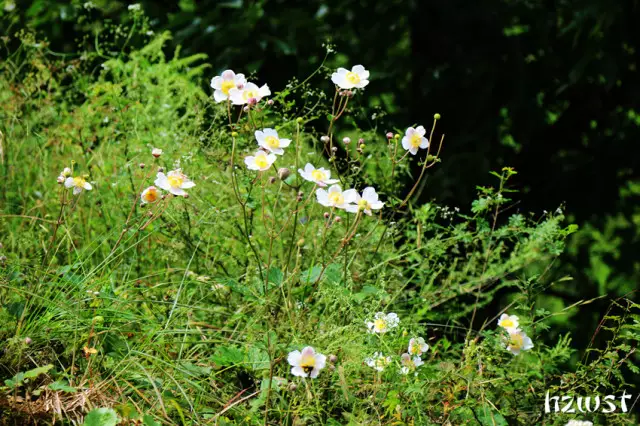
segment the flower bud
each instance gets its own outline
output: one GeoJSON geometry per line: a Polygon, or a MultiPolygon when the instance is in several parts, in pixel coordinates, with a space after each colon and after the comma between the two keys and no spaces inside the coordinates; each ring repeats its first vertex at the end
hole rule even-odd
{"type": "Polygon", "coordinates": [[[325,212],[323,216],[324,216],[325,219],[328,219],[330,216],[329,212],[325,212]]]}
{"type": "Polygon", "coordinates": [[[439,120],[441,117],[442,116],[438,113],[436,113],[435,115],[434,113],[434,118],[435,120],[439,120]]]}
{"type": "Polygon", "coordinates": [[[296,117],[296,122],[299,124],[303,122],[303,118],[302,117],[298,117],[297,119],[296,117]]]}
{"type": "Polygon", "coordinates": [[[296,200],[299,202],[302,201],[304,194],[301,190],[300,192],[298,192],[296,200]]]}
{"type": "Polygon", "coordinates": [[[267,105],[272,106],[274,103],[275,102],[271,99],[270,99],[266,101],[267,105]]]}
{"type": "Polygon", "coordinates": [[[329,357],[329,362],[332,363],[336,363],[338,358],[337,357],[336,355],[332,354],[329,357]]]}
{"type": "Polygon", "coordinates": [[[61,175],[57,177],[57,183],[59,184],[63,184],[65,181],[65,177],[61,175]]]}
{"type": "Polygon", "coordinates": [[[279,168],[277,172],[280,179],[284,181],[285,180],[291,175],[291,171],[287,168],[286,168],[282,167],[284,168],[279,168]]]}
{"type": "Polygon", "coordinates": [[[248,98],[247,104],[250,106],[256,105],[257,103],[257,99],[255,98],[250,98],[249,100],[248,98]]]}
{"type": "Polygon", "coordinates": [[[269,177],[268,181],[270,184],[274,184],[276,181],[276,177],[272,176],[270,177],[269,177]]]}
{"type": "Polygon", "coordinates": [[[72,172],[70,168],[69,167],[65,167],[63,170],[63,171],[60,176],[67,177],[71,176],[72,172]]]}
{"type": "Polygon", "coordinates": [[[330,141],[330,140],[329,136],[328,136],[325,135],[321,136],[320,140],[324,143],[329,143],[330,141]]]}
{"type": "Polygon", "coordinates": [[[156,158],[158,158],[162,155],[163,151],[162,149],[157,148],[153,148],[152,151],[152,156],[156,158]]]}
{"type": "Polygon", "coordinates": [[[297,242],[297,245],[300,246],[304,245],[305,241],[302,237],[301,240],[300,238],[297,242]]]}
{"type": "Polygon", "coordinates": [[[238,136],[238,133],[234,131],[232,133],[231,131],[231,136],[235,138],[236,137],[238,136]]]}
{"type": "Polygon", "coordinates": [[[367,146],[364,144],[362,144],[359,146],[361,150],[365,148],[367,146]]]}
{"type": "Polygon", "coordinates": [[[388,132],[386,135],[387,139],[392,139],[394,136],[395,135],[391,132],[388,132]]]}
{"type": "Polygon", "coordinates": [[[331,364],[328,367],[329,371],[335,371],[336,367],[335,365],[331,364]]]}
{"type": "Polygon", "coordinates": [[[158,171],[159,173],[163,173],[164,172],[164,168],[162,167],[158,167],[158,171]]]}
{"type": "Polygon", "coordinates": [[[334,153],[338,151],[338,148],[335,146],[331,148],[331,151],[334,153]]]}
{"type": "Polygon", "coordinates": [[[348,137],[344,137],[343,139],[343,143],[345,144],[349,144],[351,141],[352,140],[348,137]]]}
{"type": "Polygon", "coordinates": [[[334,219],[334,221],[338,223],[342,221],[340,220],[342,220],[340,216],[336,216],[334,219]]]}
{"type": "Polygon", "coordinates": [[[32,339],[30,337],[26,337],[24,340],[24,343],[28,345],[32,343],[32,339]]]}
{"type": "Polygon", "coordinates": [[[3,255],[1,256],[0,257],[0,266],[4,266],[7,260],[7,257],[3,255]]]}
{"type": "Polygon", "coordinates": [[[145,168],[145,163],[140,163],[139,166],[142,170],[143,169],[145,168]]]}
{"type": "Polygon", "coordinates": [[[399,134],[395,134],[394,137],[396,140],[400,138],[400,135],[399,134]]]}
{"type": "Polygon", "coordinates": [[[345,96],[350,97],[354,96],[353,95],[353,92],[351,90],[347,90],[345,93],[345,96]]]}
{"type": "Polygon", "coordinates": [[[248,112],[250,108],[249,108],[248,104],[247,106],[244,106],[243,109],[244,112],[248,112]]]}
{"type": "Polygon", "coordinates": [[[296,390],[298,386],[295,383],[291,382],[288,387],[288,388],[290,391],[294,391],[296,390]]]}
{"type": "Polygon", "coordinates": [[[365,142],[366,141],[362,138],[359,138],[358,143],[359,144],[364,144],[365,142]]]}

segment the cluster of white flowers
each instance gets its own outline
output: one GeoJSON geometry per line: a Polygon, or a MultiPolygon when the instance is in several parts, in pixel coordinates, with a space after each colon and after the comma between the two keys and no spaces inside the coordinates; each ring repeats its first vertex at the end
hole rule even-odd
{"type": "Polygon", "coordinates": [[[518,355],[522,351],[526,351],[532,349],[534,346],[530,337],[527,336],[519,327],[519,320],[517,316],[513,315],[509,315],[505,313],[501,315],[498,321],[498,326],[502,327],[508,334],[508,338],[506,344],[506,349],[510,351],[514,355],[518,355]]]}
{"type": "Polygon", "coordinates": [[[247,104],[252,105],[256,104],[265,97],[272,94],[267,84],[259,87],[254,83],[248,82],[242,73],[237,74],[231,70],[226,70],[219,76],[214,77],[211,81],[211,86],[214,90],[214,98],[216,102],[230,101],[235,105],[243,105],[247,104]]]}
{"type": "Polygon", "coordinates": [[[368,329],[369,333],[383,334],[394,328],[398,326],[400,321],[398,316],[396,313],[392,313],[386,314],[382,312],[379,312],[374,315],[373,321],[366,321],[365,323],[368,329]]]}
{"type": "Polygon", "coordinates": [[[417,375],[416,369],[425,363],[420,357],[429,349],[429,346],[421,336],[417,338],[411,338],[408,347],[408,352],[401,355],[401,374],[407,375],[411,372],[415,372],[415,375],[417,375]]]}

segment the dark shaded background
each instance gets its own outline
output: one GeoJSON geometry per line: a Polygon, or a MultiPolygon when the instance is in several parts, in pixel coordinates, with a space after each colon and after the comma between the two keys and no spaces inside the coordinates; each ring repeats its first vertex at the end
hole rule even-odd
{"type": "MultiPolygon", "coordinates": [[[[569,0],[383,1],[329,0],[197,1],[184,0],[177,2],[141,2],[153,31],[171,30],[174,46],[181,45],[183,54],[207,53],[214,75],[227,68],[258,73],[260,82],[268,82],[273,91],[283,88],[292,76],[305,77],[315,70],[325,56],[324,42],[333,42],[338,53],[330,56],[327,65],[333,67],[362,63],[372,72],[365,100],[388,111],[386,130],[418,123],[429,125],[435,112],[442,114],[441,128],[448,135],[441,165],[435,167],[421,198],[455,206],[469,206],[476,195],[475,186],[495,183],[487,172],[511,165],[519,172],[513,184],[520,192],[516,209],[538,213],[563,206],[570,220],[582,228],[571,240],[568,251],[556,265],[555,276],[571,275],[575,279],[554,287],[546,303],[559,309],[578,300],[610,295],[560,320],[548,338],[572,330],[575,348],[586,347],[611,298],[635,291],[639,276],[640,180],[635,173],[639,163],[640,90],[637,70],[640,14],[640,1],[569,0]]],[[[128,22],[133,18],[125,3],[114,1],[76,2],[36,1],[17,4],[21,25],[29,25],[48,38],[54,52],[76,52],[79,41],[91,49],[95,34],[106,30],[101,22],[128,22]]],[[[127,45],[132,48],[145,42],[136,36],[127,45]]],[[[498,309],[503,303],[498,299],[489,309],[498,309]]]]}

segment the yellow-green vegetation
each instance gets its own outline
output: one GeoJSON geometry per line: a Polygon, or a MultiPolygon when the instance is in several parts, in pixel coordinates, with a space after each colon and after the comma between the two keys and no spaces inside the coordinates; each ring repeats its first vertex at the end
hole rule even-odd
{"type": "MultiPolygon", "coordinates": [[[[557,283],[547,274],[575,227],[566,222],[561,209],[538,217],[518,210],[509,182],[516,172],[508,167],[495,173],[495,186],[478,188],[478,199],[470,206],[451,207],[413,202],[429,172],[447,159],[440,114],[430,123],[398,123],[398,136],[387,137],[381,129],[339,126],[366,108],[358,101],[367,95],[366,87],[323,92],[335,70],[324,67],[284,88],[270,87],[271,94],[247,106],[215,101],[207,83],[214,76],[204,56],[183,57],[163,50],[170,34],[158,34],[144,48],[128,53],[97,50],[69,58],[55,55],[29,33],[3,41],[10,54],[0,65],[0,256],[0,424],[86,423],[92,425],[132,424],[437,425],[563,425],[572,419],[592,420],[595,424],[635,424],[635,417],[621,413],[544,413],[544,394],[608,395],[626,388],[621,367],[636,369],[629,357],[638,338],[638,306],[622,298],[603,319],[601,333],[609,333],[606,349],[589,351],[580,363],[569,367],[571,336],[547,342],[548,320],[574,309],[588,309],[588,300],[553,313],[536,305],[540,297],[557,283]],[[269,127],[292,143],[264,171],[250,170],[244,160],[258,149],[255,132],[269,127]],[[337,179],[342,191],[352,187],[364,201],[345,208],[322,205],[320,186],[304,177],[307,162],[332,174],[312,174],[315,180],[337,179]],[[410,192],[401,192],[395,179],[409,176],[409,160],[424,164],[410,192]],[[488,315],[484,308],[505,287],[515,290],[511,303],[488,315]],[[424,125],[429,148],[407,131],[409,148],[403,147],[404,129],[424,125]],[[502,313],[517,315],[518,322],[497,323],[502,313]],[[173,195],[162,186],[167,182],[189,196],[173,195]],[[376,190],[383,207],[367,196],[367,186],[376,190]],[[159,196],[141,195],[155,182],[159,196]]],[[[362,81],[362,75],[346,75],[346,83],[362,81]]],[[[248,160],[261,169],[265,162],[248,160]]]]}

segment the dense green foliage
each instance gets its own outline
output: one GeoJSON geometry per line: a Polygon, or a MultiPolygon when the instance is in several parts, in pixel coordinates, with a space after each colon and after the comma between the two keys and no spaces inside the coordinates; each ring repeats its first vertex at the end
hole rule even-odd
{"type": "MultiPolygon", "coordinates": [[[[189,56],[170,48],[172,37],[168,32],[150,33],[151,22],[139,11],[114,6],[125,24],[114,25],[90,18],[97,11],[82,5],[67,6],[78,32],[102,34],[74,41],[71,55],[56,54],[49,43],[20,28],[18,18],[5,12],[3,24],[14,32],[1,40],[4,58],[0,66],[0,244],[0,379],[0,414],[7,423],[59,419],[106,425],[117,421],[148,424],[463,424],[565,424],[569,419],[585,417],[597,424],[635,424],[635,416],[544,414],[544,394],[606,395],[632,389],[628,378],[636,371],[639,307],[628,299],[607,300],[612,281],[622,293],[630,281],[607,264],[609,256],[627,243],[615,233],[632,226],[621,212],[601,231],[596,223],[578,232],[552,198],[543,205],[550,213],[527,213],[520,175],[506,167],[467,183],[455,207],[427,201],[434,184],[446,189],[456,169],[469,168],[452,145],[448,126],[464,127],[470,124],[453,111],[430,123],[439,105],[415,118],[431,131],[431,156],[418,155],[412,163],[398,152],[399,138],[385,138],[386,130],[410,127],[399,93],[410,77],[396,87],[385,77],[376,89],[375,67],[390,68],[389,62],[364,57],[372,70],[372,84],[344,102],[344,114],[337,114],[330,74],[337,65],[352,65],[319,41],[303,74],[279,61],[279,77],[271,79],[268,62],[244,64],[271,85],[273,105],[263,102],[247,113],[213,102],[208,81],[234,59],[233,49],[208,58],[191,42],[189,56]],[[315,187],[296,171],[308,162],[331,169],[345,187],[375,187],[386,206],[371,216],[327,209],[316,202],[315,187]],[[293,142],[276,164],[294,172],[286,178],[272,169],[258,174],[245,168],[243,158],[255,151],[254,130],[271,127],[293,142]],[[159,167],[169,170],[181,168],[196,184],[187,198],[169,197],[154,205],[139,206],[140,190],[152,184],[159,167]],[[287,354],[308,345],[334,358],[315,380],[291,376],[287,354]],[[534,348],[515,356],[505,349],[505,333],[495,323],[504,311],[520,316],[520,325],[534,341],[534,348]],[[579,257],[586,247],[598,291],[581,293],[566,272],[563,252],[579,257]],[[416,375],[397,374],[410,338],[423,336],[430,346],[416,375]],[[385,334],[368,334],[366,324],[377,312],[397,312],[401,325],[385,334]],[[66,166],[93,184],[93,189],[75,196],[55,179],[66,166]],[[561,331],[575,315],[598,318],[599,328],[569,335],[561,331]],[[378,351],[392,358],[382,373],[365,363],[378,351]],[[327,133],[337,148],[335,155],[320,138],[327,133]],[[164,149],[159,159],[150,155],[154,146],[164,149]],[[610,307],[607,312],[593,312],[593,305],[610,307]],[[445,130],[444,150],[436,149],[445,130]]],[[[226,44],[251,51],[259,32],[234,39],[245,27],[228,30],[226,44]]],[[[35,5],[26,14],[36,28],[58,23],[35,5]]],[[[232,2],[218,8],[250,16],[269,4],[238,8],[232,2]]],[[[504,107],[502,136],[515,134],[518,124],[504,107]]],[[[198,10],[183,1],[171,26],[198,10]]],[[[635,186],[628,183],[619,202],[634,196],[635,186]]],[[[407,52],[398,36],[399,55],[407,52]]],[[[267,42],[261,51],[277,51],[267,42]]],[[[178,41],[189,39],[177,30],[178,41]]]]}

